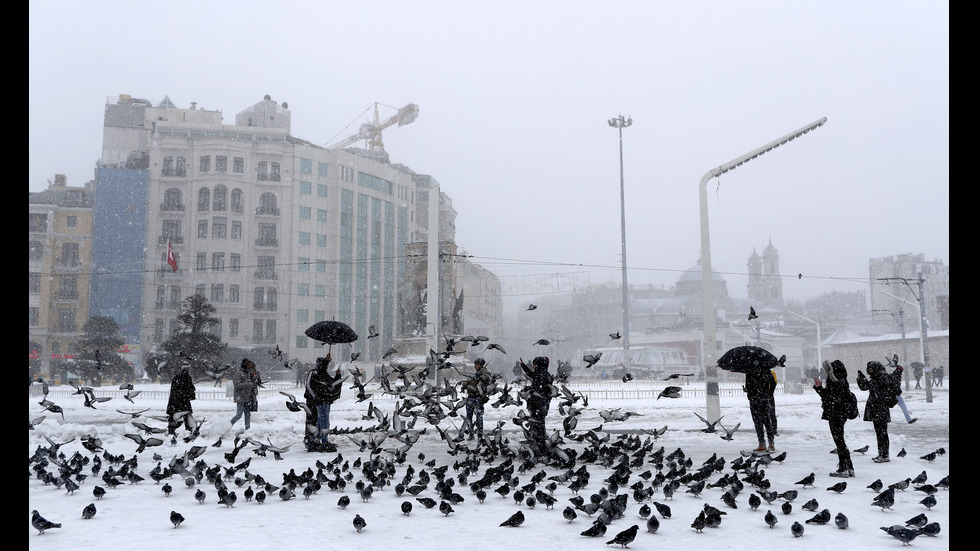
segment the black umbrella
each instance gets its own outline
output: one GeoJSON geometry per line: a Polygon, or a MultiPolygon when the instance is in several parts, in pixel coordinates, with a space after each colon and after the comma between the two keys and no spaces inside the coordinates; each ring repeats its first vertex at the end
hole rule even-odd
{"type": "Polygon", "coordinates": [[[305,330],[305,334],[312,339],[328,344],[350,343],[358,340],[358,335],[353,331],[351,327],[342,322],[334,320],[328,320],[315,323],[305,330]]]}
{"type": "Polygon", "coordinates": [[[772,353],[760,347],[747,345],[733,348],[729,350],[718,359],[717,366],[722,369],[733,372],[740,373],[745,373],[758,370],[769,370],[781,364],[779,360],[772,353]]]}

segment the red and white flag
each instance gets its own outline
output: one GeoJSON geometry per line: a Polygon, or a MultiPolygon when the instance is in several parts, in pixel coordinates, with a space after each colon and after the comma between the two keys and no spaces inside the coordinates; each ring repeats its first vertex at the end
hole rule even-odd
{"type": "Polygon", "coordinates": [[[172,268],[173,272],[178,271],[178,266],[174,251],[171,244],[168,240],[167,264],[172,268]]]}

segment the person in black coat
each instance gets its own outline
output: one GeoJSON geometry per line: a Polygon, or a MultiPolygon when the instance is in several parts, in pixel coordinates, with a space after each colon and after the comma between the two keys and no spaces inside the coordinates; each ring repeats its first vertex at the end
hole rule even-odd
{"type": "Polygon", "coordinates": [[[549,358],[540,356],[533,359],[530,369],[521,359],[520,366],[530,379],[530,383],[526,391],[527,410],[529,415],[528,430],[528,437],[531,447],[539,454],[545,454],[548,448],[545,421],[552,397],[552,386],[554,379],[548,370],[550,362],[549,358]]]}
{"type": "Polygon", "coordinates": [[[773,394],[775,386],[772,372],[768,369],[756,369],[746,372],[743,390],[746,394],[749,402],[750,412],[760,446],[754,452],[775,451],[774,438],[775,434],[772,416],[774,412],[773,403],[773,394]],[[768,440],[768,447],[765,445],[768,440]]]}
{"type": "MultiPolygon", "coordinates": [[[[175,419],[175,415],[184,412],[192,413],[192,408],[191,401],[196,399],[196,388],[193,382],[188,364],[183,364],[180,370],[172,379],[166,412],[168,416],[168,433],[172,435],[176,434],[176,428],[181,424],[180,420],[175,419]]],[[[182,420],[186,428],[191,431],[190,420],[185,415],[182,420]]]]}
{"type": "Polygon", "coordinates": [[[337,449],[328,442],[328,435],[330,427],[329,416],[332,403],[341,395],[341,373],[339,365],[332,374],[328,366],[332,356],[328,353],[325,357],[316,359],[316,365],[307,378],[304,396],[307,406],[316,414],[313,427],[307,426],[307,446],[309,450],[333,451],[337,449]]]}
{"type": "Polygon", "coordinates": [[[814,379],[813,388],[821,398],[822,414],[821,418],[828,421],[831,434],[837,449],[838,461],[838,470],[829,474],[834,477],[855,477],[854,468],[844,436],[845,423],[850,417],[851,408],[857,409],[856,399],[849,388],[846,367],[839,359],[832,362],[823,361],[827,376],[827,383],[824,387],[819,378],[814,379]]]}
{"type": "Polygon", "coordinates": [[[891,374],[887,373],[883,365],[876,361],[869,361],[866,368],[868,375],[858,371],[857,383],[860,389],[869,392],[863,417],[864,421],[872,422],[876,435],[878,456],[872,459],[877,463],[889,462],[889,439],[887,426],[890,421],[890,406],[885,400],[894,392],[890,389],[899,384],[902,371],[901,365],[891,374]]]}

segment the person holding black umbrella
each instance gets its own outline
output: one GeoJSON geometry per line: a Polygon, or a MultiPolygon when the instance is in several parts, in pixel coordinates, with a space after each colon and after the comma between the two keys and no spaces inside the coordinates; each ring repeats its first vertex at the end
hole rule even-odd
{"type": "Polygon", "coordinates": [[[309,374],[306,381],[304,396],[307,405],[316,415],[313,427],[308,424],[306,441],[308,451],[336,451],[336,447],[328,442],[328,432],[330,428],[329,417],[332,403],[341,396],[341,373],[339,365],[333,374],[328,367],[332,357],[329,352],[322,358],[317,358],[315,367],[309,374]]]}
{"type": "Polygon", "coordinates": [[[775,452],[774,439],[775,435],[773,418],[774,410],[772,406],[774,389],[772,372],[768,369],[755,369],[746,371],[743,389],[747,396],[750,408],[750,412],[757,435],[759,446],[753,452],[775,452]]]}

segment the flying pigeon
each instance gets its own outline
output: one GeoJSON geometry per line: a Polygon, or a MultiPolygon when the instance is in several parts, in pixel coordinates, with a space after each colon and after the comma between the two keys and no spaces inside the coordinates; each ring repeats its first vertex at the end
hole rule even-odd
{"type": "Polygon", "coordinates": [[[610,338],[613,340],[617,340],[621,338],[621,335],[619,331],[609,334],[610,338]]]}
{"type": "Polygon", "coordinates": [[[382,359],[385,359],[392,355],[397,354],[397,350],[393,347],[391,347],[383,354],[382,359]]]}
{"type": "Polygon", "coordinates": [[[531,311],[536,309],[537,307],[538,306],[532,303],[533,304],[529,304],[527,308],[527,311],[531,311]]]}
{"type": "Polygon", "coordinates": [[[750,321],[759,317],[757,316],[755,309],[754,311],[754,307],[750,306],[750,310],[748,316],[748,320],[750,321]]]}
{"type": "Polygon", "coordinates": [[[379,334],[376,330],[374,325],[370,325],[368,328],[368,334],[367,339],[373,338],[379,336],[379,334]]]}
{"type": "Polygon", "coordinates": [[[488,343],[486,350],[496,349],[500,351],[505,354],[506,354],[506,352],[503,347],[499,344],[495,343],[490,343],[489,345],[488,343]]]}
{"type": "Polygon", "coordinates": [[[540,339],[534,343],[531,344],[533,345],[541,345],[546,346],[550,345],[550,341],[544,338],[540,339]]]}
{"type": "Polygon", "coordinates": [[[583,362],[585,362],[585,368],[590,368],[598,362],[602,355],[602,352],[599,352],[595,354],[587,354],[583,356],[583,362]]]}
{"type": "Polygon", "coordinates": [[[677,386],[668,386],[657,396],[658,401],[661,397],[672,398],[680,398],[681,387],[677,386]]]}

